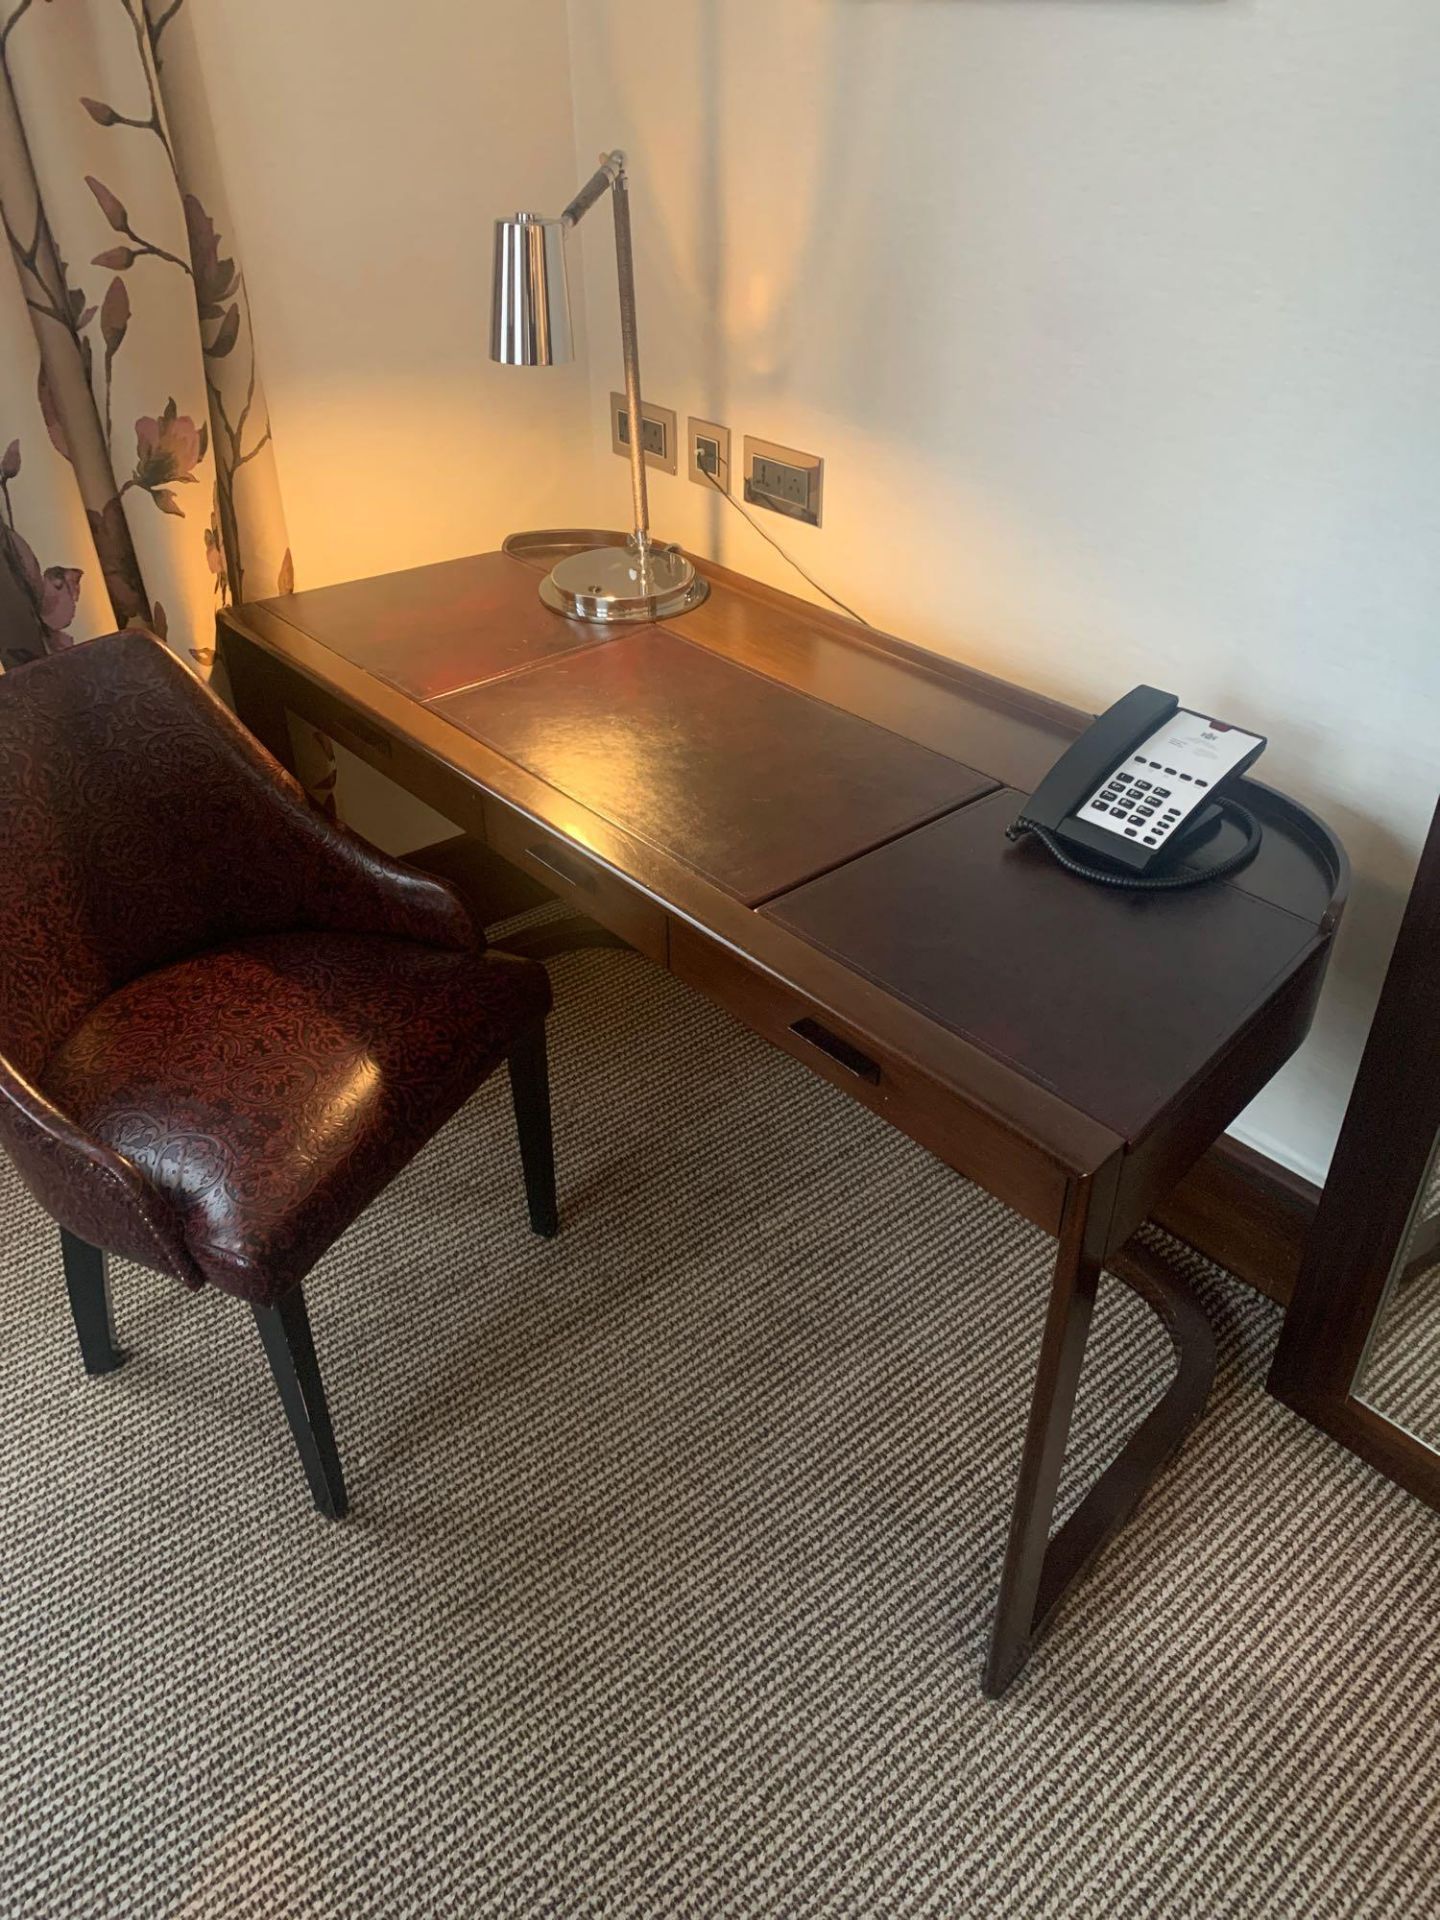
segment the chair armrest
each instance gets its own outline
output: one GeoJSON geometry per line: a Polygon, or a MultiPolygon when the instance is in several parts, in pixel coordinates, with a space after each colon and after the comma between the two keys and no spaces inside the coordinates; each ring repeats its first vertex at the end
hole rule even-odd
{"type": "Polygon", "coordinates": [[[0,1143],[8,1151],[28,1191],[57,1224],[91,1244],[177,1278],[194,1289],[204,1285],[204,1277],[191,1256],[168,1203],[127,1160],[79,1130],[36,1088],[0,1059],[0,1143]]]}

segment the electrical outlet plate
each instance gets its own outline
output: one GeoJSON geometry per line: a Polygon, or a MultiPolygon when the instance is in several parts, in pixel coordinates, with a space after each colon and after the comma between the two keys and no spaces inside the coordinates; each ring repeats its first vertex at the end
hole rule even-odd
{"type": "MultiPolygon", "coordinates": [[[[674,411],[653,405],[642,397],[645,457],[646,465],[671,474],[677,473],[677,417],[674,411]]],[[[628,417],[625,394],[612,391],[609,397],[612,450],[628,460],[630,451],[628,441],[628,417]]]]}
{"type": "Polygon", "coordinates": [[[687,419],[687,472],[693,482],[709,490],[717,486],[728,495],[731,487],[731,437],[729,428],[692,416],[687,419]],[[707,459],[712,463],[707,467],[704,463],[707,459]]]}
{"type": "Polygon", "coordinates": [[[746,435],[743,442],[744,500],[818,527],[822,519],[823,458],[746,435]]]}

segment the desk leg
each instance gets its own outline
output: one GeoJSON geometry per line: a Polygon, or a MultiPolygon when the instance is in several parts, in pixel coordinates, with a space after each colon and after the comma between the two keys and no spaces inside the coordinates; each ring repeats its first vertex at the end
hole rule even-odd
{"type": "Polygon", "coordinates": [[[1215,1372],[1214,1332],[1193,1293],[1161,1257],[1142,1244],[1128,1246],[1108,1262],[1112,1272],[1146,1300],[1165,1326],[1176,1352],[1177,1370],[1172,1384],[1052,1539],[1050,1529],[1099,1278],[1114,1179],[1104,1175],[1076,1190],[1061,1235],[983,1685],[986,1695],[998,1698],[1022,1669],[1031,1650],[1061,1602],[1099,1552],[1132,1515],[1146,1491],[1201,1417],[1215,1372]]]}

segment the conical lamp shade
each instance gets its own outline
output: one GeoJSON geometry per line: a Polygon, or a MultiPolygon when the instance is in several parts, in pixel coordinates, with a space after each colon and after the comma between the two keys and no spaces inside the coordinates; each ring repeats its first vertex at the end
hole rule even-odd
{"type": "Polygon", "coordinates": [[[564,222],[523,214],[496,221],[492,302],[491,359],[506,365],[540,366],[567,363],[574,357],[564,245],[564,222]]]}

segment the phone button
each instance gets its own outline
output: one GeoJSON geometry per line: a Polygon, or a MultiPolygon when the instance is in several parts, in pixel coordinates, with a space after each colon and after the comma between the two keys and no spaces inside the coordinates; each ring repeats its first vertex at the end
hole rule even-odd
{"type": "Polygon", "coordinates": [[[1129,827],[1124,828],[1125,834],[1129,837],[1138,837],[1137,829],[1129,827]]]}
{"type": "Polygon", "coordinates": [[[1094,811],[1101,812],[1106,812],[1110,810],[1106,802],[1102,801],[1096,801],[1092,803],[1094,811]]]}

